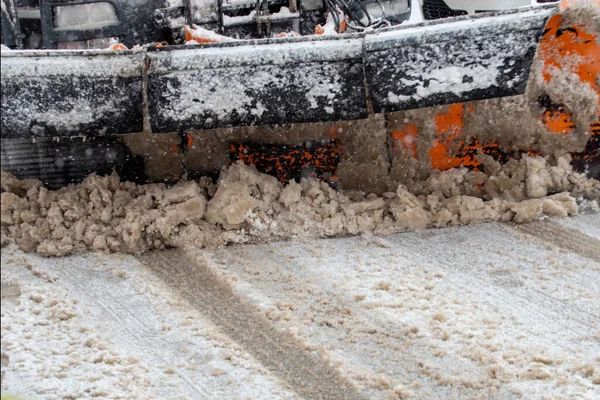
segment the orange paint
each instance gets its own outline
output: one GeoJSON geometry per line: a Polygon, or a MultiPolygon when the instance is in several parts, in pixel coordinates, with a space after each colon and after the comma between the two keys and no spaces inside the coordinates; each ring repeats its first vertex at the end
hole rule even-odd
{"type": "MultiPolygon", "coordinates": [[[[558,70],[575,74],[582,83],[586,83],[600,95],[600,89],[597,78],[600,74],[600,45],[596,34],[587,33],[585,25],[561,26],[563,16],[559,14],[550,18],[546,26],[545,32],[540,42],[538,54],[543,63],[542,73],[545,81],[549,83],[552,81],[552,70],[558,70]]],[[[539,118],[546,128],[551,132],[567,136],[573,134],[576,128],[575,122],[572,113],[563,106],[548,107],[539,118]]],[[[561,10],[567,8],[577,1],[561,1],[561,10]]],[[[560,103],[564,99],[553,99],[556,104],[560,103]]],[[[592,2],[600,8],[600,0],[592,2]]],[[[600,96],[598,103],[600,107],[600,96]]]]}
{"type": "MultiPolygon", "coordinates": [[[[434,142],[429,154],[432,168],[442,171],[462,166],[466,167],[479,168],[481,162],[476,159],[474,155],[481,146],[476,140],[467,145],[461,136],[463,131],[464,123],[464,103],[458,103],[450,106],[448,113],[439,114],[435,116],[435,125],[438,137],[434,142]]],[[[473,107],[468,107],[467,110],[471,111],[473,107]]]]}
{"type": "Polygon", "coordinates": [[[475,112],[473,105],[466,106],[460,103],[449,106],[448,112],[439,114],[435,116],[435,126],[438,136],[435,140],[429,153],[432,168],[444,171],[452,168],[465,167],[472,170],[483,171],[483,166],[481,162],[477,157],[480,153],[488,155],[501,162],[504,163],[511,159],[520,157],[525,152],[521,151],[510,153],[505,152],[497,142],[481,142],[476,138],[469,138],[465,136],[463,132],[464,124],[464,112],[475,112]]]}
{"type": "Polygon", "coordinates": [[[546,110],[540,118],[545,127],[552,132],[558,134],[562,134],[565,136],[569,136],[575,129],[575,123],[573,117],[571,113],[566,111],[558,111],[546,110]]]}
{"type": "Polygon", "coordinates": [[[595,6],[600,7],[600,0],[561,0],[559,4],[560,11],[564,11],[568,8],[578,3],[585,2],[591,3],[597,5],[595,6]]]}
{"type": "Polygon", "coordinates": [[[418,126],[412,123],[408,123],[399,130],[393,130],[391,134],[394,139],[394,148],[397,148],[397,143],[400,143],[401,146],[408,151],[413,158],[417,159],[417,153],[416,140],[418,133],[418,126]]]}
{"type": "Polygon", "coordinates": [[[281,32],[275,36],[273,37],[276,38],[282,38],[297,37],[301,36],[301,35],[294,31],[289,31],[291,32],[281,32]]]}
{"type": "Polygon", "coordinates": [[[339,33],[344,33],[348,28],[348,24],[346,20],[344,19],[343,18],[340,22],[340,26],[338,32],[339,33]]]}
{"type": "Polygon", "coordinates": [[[449,111],[444,114],[439,114],[435,116],[435,124],[438,134],[449,134],[455,139],[459,133],[460,134],[464,125],[463,119],[464,109],[464,103],[457,103],[449,106],[449,111]]]}
{"type": "Polygon", "coordinates": [[[184,25],[185,32],[186,38],[186,42],[189,41],[194,41],[199,44],[213,43],[217,43],[218,41],[219,40],[204,37],[195,33],[195,32],[186,25],[184,25]]]}
{"type": "Polygon", "coordinates": [[[596,78],[600,73],[600,45],[597,40],[595,34],[587,33],[583,25],[576,25],[572,27],[561,28],[562,15],[558,14],[550,18],[546,26],[546,31],[540,43],[538,53],[544,63],[543,74],[545,81],[550,82],[552,77],[550,71],[555,68],[572,72],[578,75],[581,82],[587,83],[597,90],[600,90],[596,82],[596,78]]]}
{"type": "Polygon", "coordinates": [[[117,43],[110,45],[108,49],[111,50],[128,50],[128,48],[124,45],[120,43],[117,43]]]}
{"type": "Polygon", "coordinates": [[[203,38],[195,38],[188,41],[195,42],[197,43],[195,44],[201,44],[214,43],[218,43],[216,42],[218,41],[209,39],[203,38]]]}
{"type": "Polygon", "coordinates": [[[185,26],[184,24],[185,36],[186,42],[192,40],[193,40],[193,33],[186,24],[185,26]]]}
{"type": "MultiPolygon", "coordinates": [[[[335,31],[338,33],[343,33],[348,29],[348,25],[347,20],[343,19],[340,21],[340,25],[338,30],[335,31]]],[[[315,24],[315,29],[314,34],[317,35],[321,35],[325,33],[325,29],[324,28],[321,24],[317,24],[316,26],[315,24]]]]}

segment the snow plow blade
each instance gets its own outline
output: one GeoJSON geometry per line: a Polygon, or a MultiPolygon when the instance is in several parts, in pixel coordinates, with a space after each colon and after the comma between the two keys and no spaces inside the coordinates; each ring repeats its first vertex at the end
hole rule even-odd
{"type": "Polygon", "coordinates": [[[449,21],[441,20],[411,27],[399,26],[372,33],[329,37],[247,41],[187,47],[168,47],[146,52],[36,52],[30,53],[12,52],[2,56],[2,138],[16,138],[141,132],[145,106],[153,132],[158,133],[237,126],[363,119],[372,111],[378,113],[520,94],[524,92],[531,64],[546,21],[555,8],[539,8],[530,10],[506,12],[491,16],[462,17],[449,21]]]}
{"type": "Polygon", "coordinates": [[[1,139],[89,136],[138,132],[143,131],[143,54],[107,51],[70,52],[60,51],[2,52],[2,75],[1,80],[2,98],[1,139]]]}
{"type": "Polygon", "coordinates": [[[432,24],[405,29],[395,29],[379,31],[365,37],[365,77],[370,91],[373,108],[376,113],[397,111],[522,94],[525,92],[527,81],[540,37],[552,9],[537,9],[532,11],[516,12],[480,18],[466,17],[455,18],[452,22],[432,24]]]}
{"type": "Polygon", "coordinates": [[[354,34],[254,40],[186,46],[149,47],[131,51],[11,51],[2,53],[2,169],[23,178],[39,178],[50,188],[80,181],[87,173],[113,170],[135,182],[176,181],[181,178],[212,174],[235,159],[257,165],[283,181],[304,177],[307,169],[320,172],[331,181],[341,180],[342,187],[381,192],[385,181],[403,179],[411,168],[425,171],[464,167],[480,172],[485,169],[478,153],[490,154],[501,164],[527,154],[552,155],[557,145],[572,156],[572,166],[596,178],[599,172],[598,147],[599,111],[578,112],[580,93],[587,93],[592,102],[598,102],[597,78],[600,53],[591,47],[599,41],[593,24],[575,25],[570,19],[562,21],[556,5],[445,19],[354,34]],[[571,66],[583,74],[577,78],[590,89],[550,90],[552,71],[572,72],[557,55],[575,52],[582,66],[571,66]],[[533,138],[523,139],[516,131],[526,127],[533,138]]]}

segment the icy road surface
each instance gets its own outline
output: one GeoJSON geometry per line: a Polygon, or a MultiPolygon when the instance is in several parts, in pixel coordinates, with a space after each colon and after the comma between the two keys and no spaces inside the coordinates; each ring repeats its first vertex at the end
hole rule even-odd
{"type": "Polygon", "coordinates": [[[139,257],[98,254],[45,259],[10,248],[2,249],[2,334],[3,370],[2,392],[44,399],[86,398],[195,399],[295,399],[299,398],[360,399],[600,399],[600,213],[561,220],[548,220],[520,226],[492,224],[414,232],[379,238],[373,236],[233,246],[215,250],[190,249],[152,253],[139,257]]]}

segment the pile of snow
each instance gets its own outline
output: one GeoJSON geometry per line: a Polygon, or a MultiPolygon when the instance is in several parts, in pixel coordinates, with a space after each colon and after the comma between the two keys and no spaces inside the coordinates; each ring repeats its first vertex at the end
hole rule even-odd
{"type": "Polygon", "coordinates": [[[91,175],[78,185],[71,185],[56,191],[46,190],[37,179],[21,181],[2,171],[1,244],[16,243],[21,249],[49,256],[63,255],[88,249],[92,250],[135,253],[189,244],[201,247],[299,237],[327,237],[369,233],[385,235],[401,231],[488,221],[527,222],[545,215],[565,217],[579,213],[575,196],[582,196],[596,202],[600,197],[600,183],[573,171],[568,156],[559,159],[557,165],[549,166],[543,157],[527,157],[499,170],[485,182],[495,187],[498,195],[489,200],[461,194],[460,185],[468,169],[456,169],[435,175],[423,182],[417,196],[401,184],[395,192],[365,195],[358,192],[338,192],[320,180],[304,179],[299,183],[292,182],[285,187],[274,177],[260,173],[253,167],[238,163],[223,170],[217,186],[208,177],[195,181],[183,181],[171,187],[161,184],[136,185],[130,182],[121,182],[116,174],[106,177],[91,175]]]}

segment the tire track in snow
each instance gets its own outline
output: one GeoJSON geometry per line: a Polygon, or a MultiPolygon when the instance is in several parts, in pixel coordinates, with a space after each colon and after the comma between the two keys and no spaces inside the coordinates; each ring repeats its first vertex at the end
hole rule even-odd
{"type": "Polygon", "coordinates": [[[567,251],[572,252],[596,262],[600,263],[600,241],[578,230],[566,227],[556,222],[555,221],[537,221],[530,223],[512,227],[514,230],[549,243],[567,251]]]}
{"type": "Polygon", "coordinates": [[[317,355],[304,348],[301,342],[293,336],[280,331],[262,314],[257,312],[253,306],[235,294],[230,285],[216,275],[206,261],[191,256],[181,250],[168,250],[159,252],[153,252],[140,256],[141,261],[201,312],[206,315],[230,337],[237,342],[256,359],[299,394],[308,399],[362,399],[345,377],[317,355]]]}

